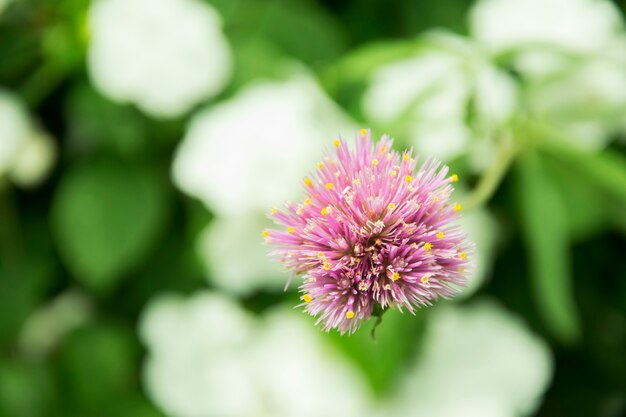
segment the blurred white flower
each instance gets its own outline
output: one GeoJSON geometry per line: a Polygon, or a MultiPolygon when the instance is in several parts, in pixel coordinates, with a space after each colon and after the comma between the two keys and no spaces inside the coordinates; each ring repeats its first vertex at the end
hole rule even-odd
{"type": "Polygon", "coordinates": [[[45,177],[51,167],[55,157],[55,150],[52,140],[46,133],[35,127],[23,105],[17,97],[6,91],[0,90],[0,149],[0,178],[7,176],[18,185],[26,187],[35,185],[45,177]]]}
{"type": "Polygon", "coordinates": [[[342,357],[325,344],[318,331],[298,313],[289,309],[279,309],[260,319],[252,318],[233,301],[218,294],[206,292],[197,294],[188,299],[172,296],[164,296],[150,303],[141,320],[141,336],[149,351],[144,374],[144,383],[151,398],[171,417],[336,417],[362,417],[367,409],[367,393],[361,378],[342,357]]]}
{"type": "Polygon", "coordinates": [[[457,298],[462,299],[469,297],[476,292],[490,275],[494,261],[496,257],[496,247],[499,237],[499,230],[498,223],[487,208],[483,207],[478,207],[463,214],[459,222],[463,230],[467,233],[469,240],[475,243],[473,259],[475,269],[469,273],[467,287],[463,289],[457,298]]]}
{"type": "Polygon", "coordinates": [[[173,169],[174,181],[180,189],[202,201],[219,215],[232,216],[251,212],[267,212],[271,206],[281,201],[299,196],[300,180],[321,156],[323,145],[331,143],[333,138],[340,134],[354,131],[336,105],[327,98],[314,81],[307,76],[300,75],[283,82],[261,82],[245,88],[230,100],[206,110],[195,116],[176,154],[173,169]]]}
{"type": "Polygon", "coordinates": [[[120,102],[132,102],[149,114],[159,117],[175,117],[183,114],[206,98],[213,96],[223,89],[230,77],[231,71],[231,55],[230,48],[221,29],[221,19],[215,10],[205,2],[198,0],[96,0],[90,5],[89,16],[90,43],[88,54],[88,69],[95,86],[107,97],[120,102]]]}
{"type": "Polygon", "coordinates": [[[517,88],[515,82],[505,73],[489,63],[480,50],[468,40],[450,34],[436,33],[429,36],[435,44],[408,59],[390,63],[380,68],[373,74],[363,99],[364,111],[368,117],[386,126],[407,124],[411,141],[421,153],[435,156],[443,160],[450,160],[466,153],[471,146],[474,138],[490,134],[509,121],[517,107],[517,88]],[[467,123],[470,105],[474,106],[472,125],[467,123]]]}
{"type": "Polygon", "coordinates": [[[522,321],[494,303],[482,301],[466,306],[443,305],[438,308],[428,326],[424,345],[416,364],[408,373],[396,396],[381,415],[445,417],[515,417],[529,415],[534,411],[551,378],[553,366],[548,345],[530,332],[522,321]]]}
{"type": "Polygon", "coordinates": [[[284,81],[270,81],[257,83],[245,88],[230,100],[209,108],[195,116],[176,153],[172,173],[174,181],[178,188],[202,201],[218,215],[199,239],[198,248],[214,283],[232,292],[246,293],[259,288],[277,289],[284,287],[287,277],[266,256],[266,247],[262,245],[261,231],[268,225],[264,218],[272,206],[286,200],[299,198],[302,193],[301,180],[321,156],[323,147],[343,132],[352,134],[355,130],[350,121],[309,76],[301,74],[284,81]]]}
{"type": "Polygon", "coordinates": [[[246,294],[261,288],[277,291],[281,291],[285,286],[288,276],[281,268],[279,263],[267,256],[267,247],[262,244],[261,231],[270,226],[272,222],[262,213],[252,212],[248,215],[243,215],[236,218],[218,217],[209,224],[198,240],[198,250],[201,259],[207,269],[207,274],[216,285],[230,292],[238,294],[246,294]]]}
{"type": "Polygon", "coordinates": [[[495,53],[547,48],[556,52],[571,53],[592,53],[602,49],[624,28],[618,8],[609,0],[478,0],[470,12],[470,24],[472,36],[495,53]]]}

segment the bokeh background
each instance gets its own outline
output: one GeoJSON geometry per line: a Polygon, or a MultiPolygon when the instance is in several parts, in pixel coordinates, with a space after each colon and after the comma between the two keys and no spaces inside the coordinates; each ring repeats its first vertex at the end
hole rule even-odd
{"type": "Polygon", "coordinates": [[[0,417],[122,416],[143,417],[407,417],[626,416],[626,2],[603,0],[343,0],[0,0],[0,417]],[[361,127],[371,127],[374,135],[392,134],[398,151],[411,146],[423,155],[436,155],[461,176],[455,196],[464,206],[462,223],[476,244],[476,269],[462,295],[412,315],[388,312],[372,341],[370,322],[352,337],[324,333],[298,308],[297,278],[285,292],[288,275],[266,257],[261,235],[270,208],[303,195],[299,183],[338,134],[349,139],[361,127]]]}

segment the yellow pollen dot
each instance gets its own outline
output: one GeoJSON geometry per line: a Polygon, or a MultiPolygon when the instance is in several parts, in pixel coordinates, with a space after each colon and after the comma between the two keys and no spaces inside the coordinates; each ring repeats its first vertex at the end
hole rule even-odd
{"type": "Polygon", "coordinates": [[[457,174],[453,174],[450,178],[452,182],[456,182],[460,179],[459,178],[457,174]]]}
{"type": "Polygon", "coordinates": [[[372,165],[377,166],[379,163],[380,162],[376,159],[373,159],[372,161],[372,165]]]}
{"type": "Polygon", "coordinates": [[[424,245],[424,249],[427,251],[430,251],[432,248],[432,244],[430,242],[426,242],[424,245]]]}
{"type": "Polygon", "coordinates": [[[305,206],[309,206],[311,204],[311,200],[308,198],[304,200],[304,204],[305,206]]]}
{"type": "Polygon", "coordinates": [[[269,230],[264,230],[263,233],[263,237],[267,238],[267,236],[268,238],[270,234],[269,230]]]}
{"type": "Polygon", "coordinates": [[[399,280],[400,278],[400,274],[398,272],[394,272],[392,275],[392,280],[395,281],[399,280]]]}
{"type": "Polygon", "coordinates": [[[305,177],[304,180],[305,185],[310,186],[312,186],[311,180],[307,177],[305,177]]]}
{"type": "Polygon", "coordinates": [[[391,176],[392,177],[396,177],[397,175],[397,171],[393,170],[393,172],[392,170],[390,174],[391,176]]]}
{"type": "Polygon", "coordinates": [[[365,136],[367,133],[367,129],[361,129],[360,133],[365,136]]]}
{"type": "Polygon", "coordinates": [[[354,185],[359,186],[361,184],[361,180],[357,178],[358,179],[354,179],[353,182],[354,185]]]}
{"type": "Polygon", "coordinates": [[[391,210],[395,209],[396,205],[394,203],[390,203],[388,206],[389,209],[391,210]]]}
{"type": "Polygon", "coordinates": [[[455,203],[454,207],[454,211],[460,211],[462,208],[461,204],[457,203],[455,203]]]}
{"type": "Polygon", "coordinates": [[[302,297],[303,301],[307,303],[310,303],[312,300],[312,296],[308,294],[304,294],[302,297]]]}
{"type": "Polygon", "coordinates": [[[409,162],[410,157],[411,156],[407,153],[406,152],[403,156],[403,161],[407,162],[408,160],[409,162]]]}
{"type": "Polygon", "coordinates": [[[335,139],[333,142],[333,143],[335,147],[339,147],[340,146],[340,142],[339,139],[335,139]]]}
{"type": "Polygon", "coordinates": [[[429,280],[428,276],[424,276],[422,277],[421,278],[421,282],[424,284],[428,284],[429,280]]]}
{"type": "Polygon", "coordinates": [[[287,230],[288,233],[293,234],[295,232],[295,228],[293,227],[288,227],[287,230]]]}
{"type": "Polygon", "coordinates": [[[328,211],[326,207],[322,208],[320,211],[321,215],[325,216],[328,215],[328,211]]]}
{"type": "Polygon", "coordinates": [[[276,208],[272,208],[271,210],[271,214],[273,215],[277,213],[278,210],[276,208]]]}
{"type": "Polygon", "coordinates": [[[460,255],[460,259],[465,260],[467,258],[467,254],[465,252],[461,252],[460,255]]]}
{"type": "Polygon", "coordinates": [[[298,207],[296,211],[296,214],[300,216],[303,214],[303,209],[302,207],[298,207]]]}
{"type": "Polygon", "coordinates": [[[346,318],[351,319],[355,316],[355,315],[354,311],[351,310],[346,313],[346,318]]]}
{"type": "Polygon", "coordinates": [[[438,234],[436,235],[438,239],[443,239],[445,236],[444,232],[438,232],[440,233],[436,233],[438,234]]]}
{"type": "Polygon", "coordinates": [[[322,162],[318,162],[317,164],[317,168],[320,170],[324,167],[324,163],[322,162]]]}
{"type": "Polygon", "coordinates": [[[439,199],[438,197],[434,197],[433,200],[434,203],[436,203],[440,200],[439,199]]]}
{"type": "Polygon", "coordinates": [[[387,149],[386,146],[382,146],[381,150],[381,154],[386,152],[387,149]]]}
{"type": "Polygon", "coordinates": [[[330,190],[331,190],[335,187],[334,186],[333,184],[329,182],[329,183],[326,184],[326,188],[330,190]]]}
{"type": "Polygon", "coordinates": [[[325,257],[324,253],[320,252],[318,252],[317,255],[317,257],[321,259],[325,257]]]}
{"type": "Polygon", "coordinates": [[[331,269],[331,265],[328,263],[324,263],[323,265],[323,269],[327,271],[329,271],[331,269]]]}
{"type": "Polygon", "coordinates": [[[408,183],[412,182],[413,178],[411,175],[406,175],[405,177],[405,181],[408,183]]]}

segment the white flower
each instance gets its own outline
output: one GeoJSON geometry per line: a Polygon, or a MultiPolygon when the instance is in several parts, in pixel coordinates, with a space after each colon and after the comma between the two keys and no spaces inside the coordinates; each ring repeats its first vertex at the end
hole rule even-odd
{"type": "Polygon", "coordinates": [[[549,349],[546,343],[530,332],[522,321],[494,303],[482,301],[468,306],[456,306],[448,305],[439,307],[429,323],[424,346],[415,366],[409,372],[405,381],[400,387],[398,396],[391,398],[395,402],[389,406],[395,416],[464,417],[515,417],[529,415],[535,410],[551,378],[553,367],[549,349]]]}
{"type": "Polygon", "coordinates": [[[490,64],[480,49],[467,40],[450,34],[436,33],[429,36],[433,44],[412,57],[391,63],[380,68],[373,74],[363,99],[364,112],[371,118],[387,126],[408,124],[410,139],[420,152],[446,160],[450,160],[467,152],[476,136],[488,135],[509,121],[517,107],[517,85],[507,74],[490,64]],[[473,103],[475,110],[473,127],[467,123],[469,107],[473,103]]]}
{"type": "Polygon", "coordinates": [[[286,200],[300,198],[302,179],[321,157],[323,147],[343,132],[355,132],[354,128],[340,110],[320,89],[313,79],[306,75],[296,75],[286,81],[265,81],[246,87],[230,100],[209,108],[195,116],[176,154],[173,166],[173,179],[178,188],[204,202],[217,216],[198,241],[199,251],[214,282],[232,292],[245,293],[263,287],[278,289],[284,286],[287,276],[280,273],[280,268],[267,258],[260,233],[269,224],[264,219],[271,207],[286,200]]]}
{"type": "Polygon", "coordinates": [[[51,167],[55,156],[55,149],[51,138],[45,133],[35,127],[23,105],[16,96],[6,91],[0,90],[0,149],[0,178],[6,176],[19,185],[26,187],[35,185],[44,178],[51,167]]]}
{"type": "Polygon", "coordinates": [[[91,39],[88,58],[88,69],[95,86],[106,96],[116,101],[133,103],[149,114],[159,117],[175,117],[183,114],[203,100],[216,94],[226,85],[231,73],[231,51],[221,29],[221,21],[216,11],[208,4],[199,0],[95,0],[89,9],[89,24],[91,39]]]}
{"type": "Polygon", "coordinates": [[[476,292],[490,275],[496,254],[496,244],[499,238],[498,228],[498,224],[487,208],[478,207],[464,214],[459,221],[460,226],[468,235],[469,240],[473,242],[475,246],[473,258],[474,268],[469,274],[467,287],[464,288],[457,298],[464,299],[470,296],[476,292]]]}
{"type": "Polygon", "coordinates": [[[348,124],[338,108],[321,91],[312,79],[306,76],[298,76],[283,82],[262,82],[245,88],[235,97],[228,101],[203,111],[194,118],[188,131],[176,154],[173,169],[174,181],[180,189],[198,198],[218,214],[232,216],[253,211],[266,212],[274,205],[287,199],[298,197],[302,178],[321,156],[322,147],[342,132],[354,132],[345,128],[348,124]]]}
{"type": "Polygon", "coordinates": [[[261,319],[252,318],[233,301],[217,294],[204,292],[187,299],[171,296],[164,296],[150,303],[141,321],[141,335],[150,353],[145,365],[144,382],[151,398],[171,417],[306,417],[363,416],[367,403],[366,391],[360,377],[337,353],[324,343],[318,331],[300,314],[290,309],[279,309],[261,319]]]}
{"type": "Polygon", "coordinates": [[[617,33],[623,30],[620,12],[612,2],[605,0],[479,0],[470,12],[470,26],[473,37],[496,53],[533,48],[544,48],[558,52],[591,53],[599,50],[606,46],[617,33]]]}
{"type": "Polygon", "coordinates": [[[261,231],[270,226],[271,222],[265,214],[252,212],[250,214],[234,217],[219,217],[213,220],[202,233],[197,244],[198,253],[207,270],[207,276],[211,277],[211,281],[223,289],[236,294],[247,294],[255,290],[263,288],[275,291],[282,291],[286,284],[288,277],[281,268],[279,263],[267,256],[267,247],[262,244],[261,231]]]}

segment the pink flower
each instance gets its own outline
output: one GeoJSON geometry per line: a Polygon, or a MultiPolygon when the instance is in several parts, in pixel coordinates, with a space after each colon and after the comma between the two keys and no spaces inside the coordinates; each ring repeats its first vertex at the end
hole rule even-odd
{"type": "Polygon", "coordinates": [[[392,140],[385,135],[378,144],[372,143],[369,130],[361,129],[353,151],[343,140],[335,139],[333,151],[317,164],[317,171],[302,181],[308,196],[300,203],[285,203],[285,211],[272,210],[272,217],[280,229],[263,231],[264,238],[274,249],[269,253],[278,258],[292,272],[304,275],[304,281],[300,288],[305,311],[317,317],[326,331],[336,327],[341,333],[356,331],[362,321],[371,317],[375,307],[406,309],[412,313],[417,307],[431,304],[434,299],[455,295],[466,282],[467,255],[472,247],[465,234],[452,222],[459,217],[460,204],[449,201],[457,175],[448,176],[448,167],[428,158],[416,171],[416,160],[409,151],[402,154],[392,150],[392,140]]]}

